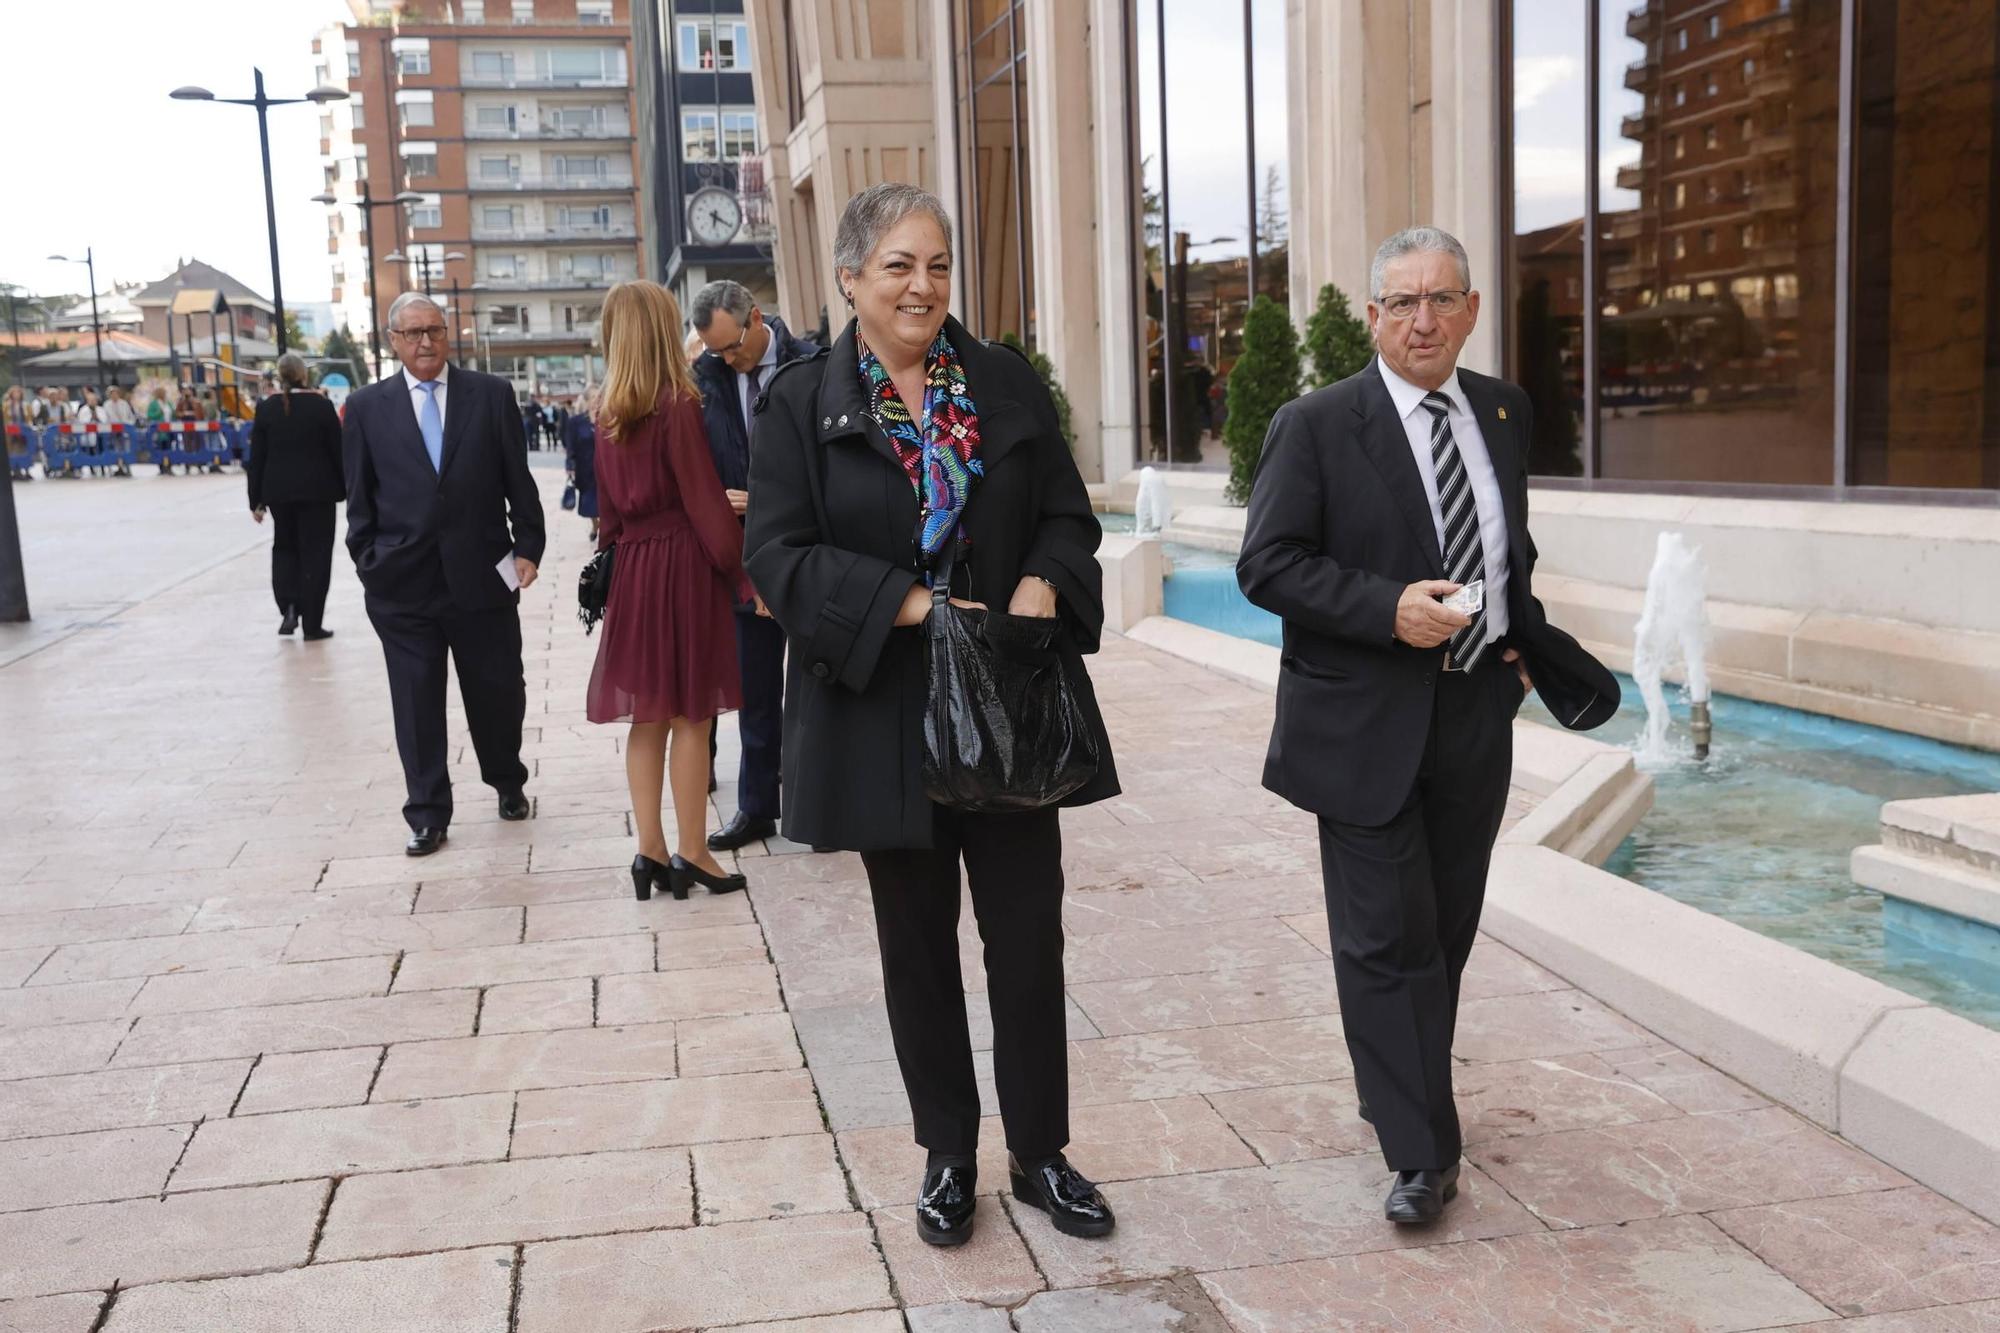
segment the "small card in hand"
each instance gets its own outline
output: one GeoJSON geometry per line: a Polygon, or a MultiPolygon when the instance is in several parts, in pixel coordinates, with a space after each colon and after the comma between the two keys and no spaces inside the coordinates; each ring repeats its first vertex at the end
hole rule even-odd
{"type": "Polygon", "coordinates": [[[1476,579],[1462,586],[1458,591],[1441,599],[1443,606],[1471,617],[1483,611],[1483,579],[1476,579]]]}

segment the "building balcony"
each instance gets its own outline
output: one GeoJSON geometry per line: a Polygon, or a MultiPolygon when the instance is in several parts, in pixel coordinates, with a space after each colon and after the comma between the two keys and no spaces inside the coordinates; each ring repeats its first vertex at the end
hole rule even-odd
{"type": "Polygon", "coordinates": [[[1751,144],[1752,150],[1757,156],[1770,156],[1789,155],[1795,147],[1795,137],[1793,129],[1788,125],[1777,129],[1762,131],[1754,137],[1751,144]]]}
{"type": "Polygon", "coordinates": [[[1619,166],[1615,176],[1615,183],[1618,189],[1635,191],[1642,189],[1652,165],[1643,160],[1638,163],[1630,163],[1619,166]]]}
{"type": "Polygon", "coordinates": [[[1746,90],[1751,97],[1760,99],[1779,96],[1789,96],[1794,90],[1794,75],[1788,64],[1762,65],[1747,81],[1746,90]]]}
{"type": "Polygon", "coordinates": [[[1772,269],[1795,269],[1797,265],[1797,242],[1790,240],[1782,240],[1755,246],[1751,252],[1754,262],[1762,267],[1772,269]]]}
{"type": "Polygon", "coordinates": [[[1644,211],[1635,209],[1617,212],[1608,215],[1610,237],[1615,240],[1628,241],[1638,238],[1644,234],[1650,219],[1644,211]]]}
{"type": "Polygon", "coordinates": [[[564,76],[534,73],[501,75],[483,75],[467,70],[461,76],[462,86],[471,89],[625,89],[630,82],[625,74],[590,76],[564,76]]]}
{"type": "Polygon", "coordinates": [[[1643,41],[1651,32],[1654,25],[1656,5],[1650,3],[1642,3],[1631,8],[1627,15],[1625,26],[1626,36],[1643,41]]]}
{"type": "Polygon", "coordinates": [[[545,141],[613,140],[630,138],[632,131],[629,121],[619,120],[584,126],[564,126],[543,122],[534,125],[505,128],[469,125],[464,129],[467,140],[495,141],[545,141]]]}
{"type": "Polygon", "coordinates": [[[586,277],[570,276],[514,277],[510,278],[489,276],[477,278],[473,285],[473,291],[517,292],[526,291],[602,291],[619,282],[631,280],[634,275],[625,274],[586,277]]]}
{"type": "Polygon", "coordinates": [[[527,172],[516,172],[504,177],[478,175],[469,180],[467,185],[468,193],[512,193],[554,191],[629,191],[633,186],[633,176],[629,168],[591,175],[573,176],[527,172]]]}
{"type": "Polygon", "coordinates": [[[1638,140],[1651,133],[1656,128],[1656,117],[1653,112],[1643,111],[1626,115],[1621,119],[1620,130],[1622,137],[1633,140],[1638,140]]]}
{"type": "Polygon", "coordinates": [[[566,329],[547,329],[533,330],[510,326],[491,328],[478,334],[481,340],[494,345],[510,345],[533,343],[588,342],[595,339],[600,329],[600,323],[593,322],[566,329]]]}
{"type": "Polygon", "coordinates": [[[1792,212],[1796,207],[1796,190],[1793,182],[1787,179],[1760,183],[1751,187],[1748,194],[1748,201],[1752,209],[1759,212],[1792,212]]]}
{"type": "Polygon", "coordinates": [[[1607,290],[1615,292],[1634,290],[1644,285],[1645,277],[1642,267],[1635,263],[1609,265],[1605,272],[1607,290]]]}
{"type": "Polygon", "coordinates": [[[488,227],[474,224],[471,230],[471,239],[484,242],[511,241],[524,242],[557,241],[630,240],[637,237],[636,222],[615,222],[607,224],[583,224],[551,225],[537,228],[524,225],[506,228],[488,227]]]}
{"type": "Polygon", "coordinates": [[[1633,91],[1644,91],[1657,79],[1656,58],[1649,57],[1629,64],[1625,71],[1623,82],[1624,87],[1633,91]]]}

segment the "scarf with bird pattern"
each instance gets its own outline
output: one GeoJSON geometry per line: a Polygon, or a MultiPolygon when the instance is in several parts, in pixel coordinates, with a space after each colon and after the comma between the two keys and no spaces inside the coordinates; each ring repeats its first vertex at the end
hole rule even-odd
{"type": "Polygon", "coordinates": [[[901,398],[887,370],[864,342],[859,342],[859,367],[871,414],[883,430],[916,491],[920,506],[917,544],[927,569],[934,566],[947,541],[954,535],[975,480],[983,475],[978,416],[961,362],[942,328],[927,354],[922,426],[901,398]]]}

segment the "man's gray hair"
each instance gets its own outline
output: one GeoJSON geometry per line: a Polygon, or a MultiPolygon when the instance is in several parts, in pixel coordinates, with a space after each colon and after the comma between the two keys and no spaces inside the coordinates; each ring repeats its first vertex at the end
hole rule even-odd
{"type": "Polygon", "coordinates": [[[922,211],[934,218],[944,236],[947,256],[952,256],[953,222],[941,201],[933,194],[914,185],[884,181],[851,197],[843,212],[834,237],[833,260],[836,272],[843,270],[858,273],[879,244],[883,235],[912,213],[922,211]]]}
{"type": "Polygon", "coordinates": [[[392,302],[385,317],[386,327],[392,331],[397,331],[397,321],[402,312],[419,303],[432,307],[442,317],[443,311],[434,299],[419,291],[406,291],[397,296],[392,302]]]}
{"type": "Polygon", "coordinates": [[[1450,255],[1456,262],[1462,285],[1469,290],[1471,286],[1469,259],[1463,245],[1447,232],[1433,226],[1414,226],[1397,232],[1381,243],[1374,255],[1369,276],[1369,300],[1377,300],[1382,296],[1387,265],[1396,259],[1414,253],[1442,253],[1450,255]]]}
{"type": "Polygon", "coordinates": [[[697,331],[707,331],[717,310],[730,314],[739,327],[745,326],[756,303],[752,293],[741,283],[725,278],[707,284],[696,293],[690,306],[690,321],[697,331]]]}

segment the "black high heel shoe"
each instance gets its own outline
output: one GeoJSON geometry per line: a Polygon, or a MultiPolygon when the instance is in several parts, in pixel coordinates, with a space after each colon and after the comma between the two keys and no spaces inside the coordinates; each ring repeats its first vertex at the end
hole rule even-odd
{"type": "MultiPolygon", "coordinates": [[[[635,858],[630,869],[636,898],[641,901],[649,900],[654,886],[672,887],[670,867],[639,853],[635,858]]],[[[677,893],[676,897],[685,898],[685,889],[677,893]]]]}
{"type": "Polygon", "coordinates": [[[713,894],[723,894],[742,890],[747,887],[747,878],[741,873],[714,876],[700,869],[678,855],[670,858],[670,883],[677,901],[685,899],[690,884],[700,884],[713,894]]]}

